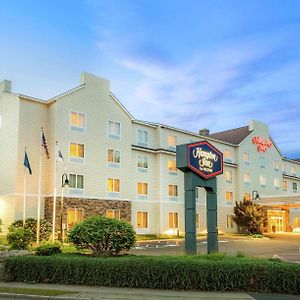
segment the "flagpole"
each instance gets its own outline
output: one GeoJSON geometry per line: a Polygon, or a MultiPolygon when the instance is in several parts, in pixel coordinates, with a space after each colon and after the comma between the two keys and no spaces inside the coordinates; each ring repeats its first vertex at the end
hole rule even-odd
{"type": "Polygon", "coordinates": [[[55,237],[56,213],[56,199],[57,189],[56,184],[57,186],[56,179],[56,171],[57,173],[56,164],[57,146],[57,142],[56,142],[54,151],[55,151],[53,158],[54,156],[54,184],[53,201],[53,211],[52,228],[52,241],[54,244],[55,237]]]}
{"type": "MultiPolygon", "coordinates": [[[[23,194],[24,192],[23,199],[23,228],[25,225],[26,209],[26,205],[27,189],[27,180],[26,167],[24,167],[24,185],[23,194]]],[[[26,152],[26,146],[25,148],[25,154],[26,152]]]]}
{"type": "Polygon", "coordinates": [[[36,240],[37,244],[39,244],[40,238],[40,215],[41,197],[42,178],[42,139],[43,127],[41,127],[40,142],[40,149],[39,168],[39,174],[38,187],[38,191],[37,216],[37,225],[36,236],[36,240]]]}

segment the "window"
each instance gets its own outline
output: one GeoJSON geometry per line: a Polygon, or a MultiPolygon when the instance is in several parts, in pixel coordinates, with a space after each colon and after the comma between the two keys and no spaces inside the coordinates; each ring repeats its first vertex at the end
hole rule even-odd
{"type": "Polygon", "coordinates": [[[108,155],[107,160],[108,162],[108,166],[113,167],[119,167],[120,165],[120,152],[119,150],[109,149],[108,150],[108,155]]]}
{"type": "Polygon", "coordinates": [[[121,131],[120,128],[121,124],[118,122],[112,121],[108,121],[108,137],[112,139],[119,140],[120,140],[121,131]]]}
{"type": "Polygon", "coordinates": [[[243,161],[248,164],[250,163],[250,156],[248,152],[243,152],[243,161]]]}
{"type": "Polygon", "coordinates": [[[274,169],[274,170],[278,171],[279,169],[279,163],[278,159],[274,159],[273,163],[274,169]]]}
{"type": "Polygon", "coordinates": [[[265,163],[266,165],[265,158],[264,156],[260,156],[260,166],[261,168],[265,168],[265,163]]]}
{"type": "Polygon", "coordinates": [[[168,135],[168,146],[170,150],[176,150],[177,141],[177,137],[173,135],[168,135]]]}
{"type": "Polygon", "coordinates": [[[120,190],[120,180],[117,178],[108,178],[107,181],[107,189],[109,196],[114,197],[118,197],[120,190]]]}
{"type": "Polygon", "coordinates": [[[84,177],[83,175],[71,174],[69,176],[69,187],[75,189],[83,189],[84,187],[84,177]]]}
{"type": "Polygon", "coordinates": [[[232,228],[234,227],[233,216],[234,215],[227,215],[227,219],[226,226],[227,229],[232,228]]]}
{"type": "Polygon", "coordinates": [[[199,228],[199,213],[196,212],[196,217],[195,215],[196,221],[196,228],[199,228]]]}
{"type": "Polygon", "coordinates": [[[297,171],[295,166],[293,166],[291,170],[292,175],[295,176],[296,176],[297,171]]]}
{"type": "Polygon", "coordinates": [[[233,202],[233,192],[226,191],[226,193],[225,198],[227,203],[229,203],[233,202]]]}
{"type": "Polygon", "coordinates": [[[137,228],[144,228],[144,229],[148,228],[148,212],[142,211],[138,212],[137,213],[137,228]]]}
{"type": "Polygon", "coordinates": [[[84,132],[85,130],[85,115],[84,113],[80,113],[71,111],[70,116],[70,129],[73,131],[80,132],[84,132]]]}
{"type": "Polygon", "coordinates": [[[137,185],[137,190],[138,198],[144,198],[146,197],[147,199],[148,193],[148,183],[140,182],[138,182],[137,185]]]}
{"type": "Polygon", "coordinates": [[[232,181],[232,171],[230,170],[226,170],[225,173],[225,178],[226,182],[231,183],[232,181]]]}
{"type": "Polygon", "coordinates": [[[230,149],[226,148],[224,152],[224,160],[229,161],[231,161],[232,160],[231,153],[230,149]]]}
{"type": "Polygon", "coordinates": [[[282,187],[284,191],[287,191],[287,182],[288,181],[284,180],[282,182],[282,187]]]}
{"type": "Polygon", "coordinates": [[[148,158],[144,156],[138,156],[137,167],[138,167],[138,171],[141,172],[147,172],[148,168],[148,158]]]}
{"type": "Polygon", "coordinates": [[[298,183],[294,182],[292,184],[293,188],[293,192],[297,192],[298,189],[297,184],[298,183]]]}
{"type": "Polygon", "coordinates": [[[83,160],[85,155],[85,151],[84,146],[83,144],[75,143],[71,143],[70,146],[70,161],[77,162],[83,162],[83,160]]]}
{"type": "Polygon", "coordinates": [[[144,130],[140,130],[139,128],[138,133],[138,145],[143,147],[147,147],[148,145],[148,132],[144,130]]]}
{"type": "Polygon", "coordinates": [[[275,189],[279,189],[279,179],[278,178],[274,178],[274,185],[275,189]]]}
{"type": "Polygon", "coordinates": [[[244,193],[244,199],[247,200],[251,200],[251,194],[249,193],[244,193]]]}
{"type": "Polygon", "coordinates": [[[287,170],[286,165],[284,162],[282,165],[282,170],[283,174],[287,174],[287,170]]]}
{"type": "Polygon", "coordinates": [[[178,227],[178,213],[176,212],[169,212],[168,215],[168,225],[169,229],[177,229],[178,227]]]}
{"type": "Polygon", "coordinates": [[[77,223],[81,222],[83,219],[83,209],[79,208],[68,208],[68,217],[67,228],[69,229],[75,225],[77,223]]]}
{"type": "Polygon", "coordinates": [[[243,176],[244,182],[244,184],[249,185],[250,183],[250,173],[248,172],[244,172],[243,176]]]}
{"type": "Polygon", "coordinates": [[[168,170],[170,175],[177,175],[177,171],[176,162],[175,160],[168,160],[168,170]]]}
{"type": "Polygon", "coordinates": [[[168,188],[168,193],[169,197],[178,197],[178,186],[176,185],[169,185],[168,188]]]}
{"type": "Polygon", "coordinates": [[[120,220],[120,210],[116,210],[110,209],[105,211],[107,212],[105,213],[106,217],[112,219],[116,219],[120,220]]]}
{"type": "Polygon", "coordinates": [[[262,175],[260,175],[260,184],[262,187],[266,187],[266,177],[262,175]]]}

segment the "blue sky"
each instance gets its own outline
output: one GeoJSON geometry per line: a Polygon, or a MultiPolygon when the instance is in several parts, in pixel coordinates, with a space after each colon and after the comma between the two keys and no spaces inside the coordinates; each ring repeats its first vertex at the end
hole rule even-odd
{"type": "Polygon", "coordinates": [[[12,79],[14,91],[47,99],[79,84],[79,72],[86,71],[111,80],[111,90],[137,119],[158,122],[193,131],[206,127],[215,132],[247,125],[250,119],[255,119],[268,123],[272,136],[284,154],[289,157],[300,157],[300,0],[217,1],[183,0],[134,0],[40,1],[20,1],[12,0],[1,3],[0,14],[1,40],[1,52],[0,79],[12,79]]]}

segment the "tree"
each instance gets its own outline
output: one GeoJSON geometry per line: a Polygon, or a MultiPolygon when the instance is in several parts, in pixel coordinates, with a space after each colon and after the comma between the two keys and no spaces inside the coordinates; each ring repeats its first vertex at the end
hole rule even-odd
{"type": "Polygon", "coordinates": [[[262,206],[261,206],[251,200],[242,199],[244,200],[239,202],[236,202],[236,206],[234,208],[234,213],[233,220],[237,225],[239,227],[244,229],[248,232],[252,234],[255,233],[261,233],[261,228],[266,219],[265,216],[262,206]]]}
{"type": "Polygon", "coordinates": [[[92,250],[94,256],[111,256],[118,255],[122,251],[131,249],[135,243],[135,233],[131,224],[121,220],[111,219],[101,216],[95,216],[84,220],[71,228],[68,234],[68,240],[74,244],[78,248],[92,250]]]}

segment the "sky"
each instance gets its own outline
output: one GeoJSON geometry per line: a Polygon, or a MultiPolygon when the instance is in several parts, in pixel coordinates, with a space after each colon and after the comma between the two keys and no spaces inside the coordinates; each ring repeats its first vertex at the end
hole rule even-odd
{"type": "Polygon", "coordinates": [[[0,8],[0,58],[0,80],[7,79],[13,81],[13,91],[39,98],[47,99],[78,85],[81,72],[86,72],[110,79],[111,90],[136,119],[161,123],[195,132],[207,127],[212,133],[248,125],[250,119],[254,119],[267,123],[272,137],[284,155],[290,158],[300,158],[300,0],[216,0],[212,1],[192,0],[74,0],[56,1],[11,0],[2,2],[0,8]]]}

